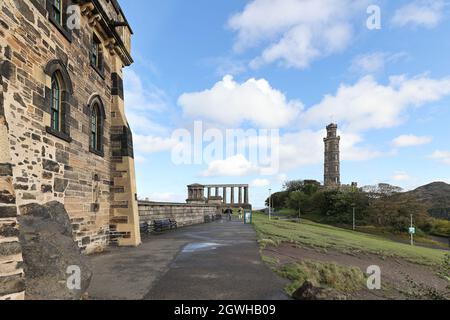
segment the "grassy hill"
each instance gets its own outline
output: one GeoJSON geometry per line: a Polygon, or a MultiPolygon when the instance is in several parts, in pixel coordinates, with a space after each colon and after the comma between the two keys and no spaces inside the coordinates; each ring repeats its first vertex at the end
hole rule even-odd
{"type": "Polygon", "coordinates": [[[355,232],[330,226],[307,221],[305,220],[301,223],[296,223],[287,221],[273,220],[269,221],[266,215],[259,214],[255,214],[254,219],[254,225],[260,239],[261,245],[270,244],[277,244],[283,242],[292,242],[304,246],[317,249],[331,249],[340,251],[344,253],[368,253],[375,254],[382,257],[398,257],[414,263],[429,265],[440,265],[444,259],[446,251],[421,247],[416,247],[392,241],[382,237],[363,233],[355,232]]]}

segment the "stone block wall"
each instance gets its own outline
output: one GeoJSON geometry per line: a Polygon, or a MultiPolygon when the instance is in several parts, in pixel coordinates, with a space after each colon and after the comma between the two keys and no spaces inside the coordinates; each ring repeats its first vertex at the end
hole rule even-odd
{"type": "Polygon", "coordinates": [[[7,133],[13,174],[12,183],[20,213],[20,207],[33,203],[44,204],[54,201],[61,202],[69,214],[73,227],[75,240],[85,253],[101,251],[109,244],[111,228],[113,232],[113,242],[122,245],[139,245],[138,219],[133,157],[131,136],[124,110],[122,76],[122,68],[132,62],[126,49],[115,46],[111,33],[97,9],[101,5],[108,16],[105,21],[123,19],[121,10],[116,4],[106,0],[88,1],[64,1],[64,5],[79,4],[81,8],[81,27],[70,31],[56,27],[50,17],[49,0],[1,0],[0,6],[0,74],[3,80],[3,108],[6,121],[9,125],[7,133]],[[63,91],[64,119],[67,135],[60,135],[50,132],[50,100],[51,74],[53,70],[61,70],[65,84],[63,91]],[[101,102],[104,109],[102,153],[95,153],[90,151],[90,102],[94,97],[101,102]],[[93,34],[102,41],[103,68],[102,72],[91,66],[90,55],[93,34]],[[125,134],[116,135],[117,128],[126,130],[125,134]]]}
{"type": "Polygon", "coordinates": [[[0,75],[0,151],[0,190],[0,300],[19,300],[24,299],[25,284],[24,280],[23,263],[21,246],[19,242],[19,231],[18,227],[16,199],[15,192],[13,186],[13,173],[11,159],[9,151],[8,126],[4,115],[3,94],[3,81],[0,75]]]}
{"type": "Polygon", "coordinates": [[[141,223],[146,222],[152,222],[153,220],[168,219],[176,220],[179,227],[183,227],[191,225],[200,224],[205,222],[205,217],[208,216],[211,218],[221,212],[216,205],[189,204],[169,203],[164,203],[140,201],[139,204],[139,214],[141,223]]]}

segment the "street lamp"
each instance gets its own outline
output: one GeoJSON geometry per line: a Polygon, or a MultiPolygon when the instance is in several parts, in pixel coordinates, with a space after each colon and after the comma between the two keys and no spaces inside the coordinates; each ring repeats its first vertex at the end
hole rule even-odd
{"type": "Polygon", "coordinates": [[[271,216],[272,212],[271,213],[272,207],[272,198],[271,200],[272,194],[272,189],[269,189],[269,220],[271,220],[271,216]]]}
{"type": "Polygon", "coordinates": [[[354,203],[352,207],[353,207],[353,231],[357,230],[356,229],[356,206],[354,203]]]}

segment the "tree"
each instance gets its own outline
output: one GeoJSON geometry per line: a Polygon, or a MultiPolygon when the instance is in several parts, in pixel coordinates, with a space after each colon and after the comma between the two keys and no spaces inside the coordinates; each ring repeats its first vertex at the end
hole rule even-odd
{"type": "Polygon", "coordinates": [[[299,191],[304,193],[308,195],[311,195],[319,190],[321,185],[319,181],[313,180],[295,180],[291,181],[286,181],[283,187],[285,191],[290,192],[295,192],[299,191]]]}
{"type": "MultiPolygon", "coordinates": [[[[272,194],[271,201],[271,205],[274,209],[278,210],[282,209],[286,207],[286,202],[289,196],[289,193],[285,191],[281,192],[280,192],[272,194]]],[[[266,205],[268,208],[269,204],[269,198],[267,198],[266,201],[266,205]]]]}

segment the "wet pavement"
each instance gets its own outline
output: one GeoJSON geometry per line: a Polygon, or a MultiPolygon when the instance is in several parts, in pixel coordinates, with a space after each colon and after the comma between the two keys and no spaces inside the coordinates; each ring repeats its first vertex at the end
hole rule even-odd
{"type": "Polygon", "coordinates": [[[231,300],[235,299],[254,300],[288,299],[282,290],[287,283],[272,272],[261,260],[255,232],[252,226],[237,222],[221,221],[189,227],[146,238],[140,248],[118,248],[106,253],[91,257],[94,275],[89,294],[92,299],[136,299],[159,300],[231,300]]]}

